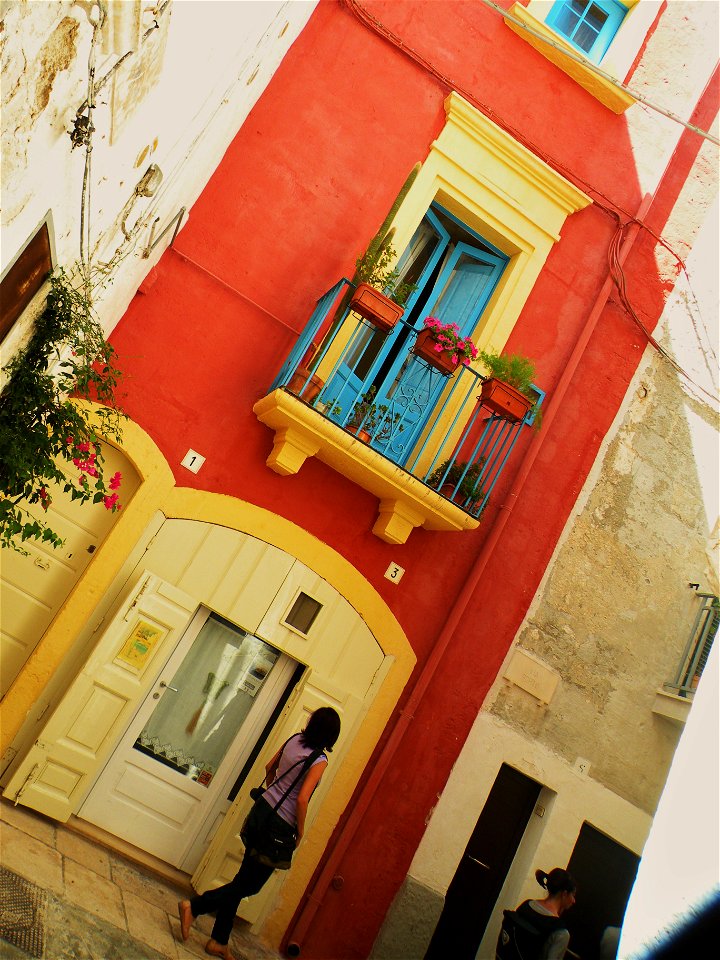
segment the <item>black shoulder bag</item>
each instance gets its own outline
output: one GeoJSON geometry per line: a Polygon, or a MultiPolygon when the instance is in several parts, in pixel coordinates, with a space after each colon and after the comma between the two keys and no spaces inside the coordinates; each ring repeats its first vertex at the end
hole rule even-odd
{"type": "Polygon", "coordinates": [[[275,805],[271,806],[264,797],[264,790],[260,787],[251,789],[250,796],[256,801],[242,827],[240,836],[248,852],[260,862],[276,869],[289,869],[297,840],[297,830],[276,812],[296,785],[323,751],[318,750],[292,765],[282,775],[283,780],[294,768],[301,766],[300,770],[275,805]]]}

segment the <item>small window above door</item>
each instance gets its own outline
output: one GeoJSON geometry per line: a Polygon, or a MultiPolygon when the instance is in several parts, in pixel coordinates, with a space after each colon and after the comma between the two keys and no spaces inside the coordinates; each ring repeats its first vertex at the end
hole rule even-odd
{"type": "Polygon", "coordinates": [[[322,604],[300,590],[283,622],[284,625],[307,637],[322,608],[322,604]]]}

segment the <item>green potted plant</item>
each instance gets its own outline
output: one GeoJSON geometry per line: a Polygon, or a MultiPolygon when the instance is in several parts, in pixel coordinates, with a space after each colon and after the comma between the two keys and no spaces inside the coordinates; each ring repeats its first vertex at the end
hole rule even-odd
{"type": "Polygon", "coordinates": [[[346,428],[349,432],[354,433],[361,441],[368,443],[374,435],[381,439],[388,439],[393,431],[402,432],[404,426],[399,422],[402,418],[400,412],[393,415],[388,415],[389,407],[384,404],[375,404],[374,399],[376,391],[375,387],[371,387],[353,407],[346,428]]]}
{"type": "Polygon", "coordinates": [[[359,281],[350,302],[350,308],[377,328],[385,332],[391,330],[404,311],[404,306],[408,298],[415,289],[415,285],[401,282],[398,268],[392,265],[396,259],[396,252],[390,243],[385,243],[376,248],[370,247],[356,262],[356,275],[359,281]]]}
{"type": "Polygon", "coordinates": [[[445,460],[430,476],[427,481],[428,485],[436,489],[445,497],[465,506],[466,510],[471,508],[485,495],[482,489],[478,484],[485,462],[484,457],[468,465],[468,461],[457,461],[445,460]]]}
{"type": "Polygon", "coordinates": [[[531,388],[535,373],[535,363],[521,354],[499,354],[489,351],[483,351],[478,356],[490,375],[483,383],[480,401],[485,407],[511,421],[523,420],[529,411],[534,408],[534,425],[539,427],[540,411],[537,405],[537,393],[531,388]]]}

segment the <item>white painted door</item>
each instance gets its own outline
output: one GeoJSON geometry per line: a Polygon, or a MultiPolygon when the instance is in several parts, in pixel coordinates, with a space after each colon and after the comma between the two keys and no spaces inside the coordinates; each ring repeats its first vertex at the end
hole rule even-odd
{"type": "Polygon", "coordinates": [[[79,816],[173,865],[190,871],[196,867],[200,852],[188,857],[218,801],[226,798],[233,779],[250,754],[292,676],[296,663],[267,643],[201,607],[156,678],[154,684],[79,811],[79,816]]]}
{"type": "Polygon", "coordinates": [[[90,784],[157,677],[159,671],[198,608],[198,601],[153,574],[146,571],[141,573],[100,638],[85,664],[52,714],[35,743],[10,780],[5,793],[6,798],[22,803],[63,822],[76,810],[90,784]]]}

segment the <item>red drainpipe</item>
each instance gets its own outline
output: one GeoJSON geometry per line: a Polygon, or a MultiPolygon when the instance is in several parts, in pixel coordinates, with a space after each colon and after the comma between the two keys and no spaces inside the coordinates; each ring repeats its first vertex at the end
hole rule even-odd
{"type": "MultiPolygon", "coordinates": [[[[287,934],[285,950],[288,957],[300,957],[303,941],[329,886],[335,878],[337,869],[393,759],[395,753],[443,658],[457,626],[461,620],[518,500],[532,467],[540,452],[553,420],[560,407],[599,318],[614,287],[613,279],[608,274],[543,416],[543,431],[535,432],[525,457],[503,505],[436,642],[398,719],[340,833],[319,875],[287,934]]],[[[631,222],[618,255],[621,265],[626,260],[640,228],[640,222],[631,222]]],[[[653,199],[652,195],[646,195],[638,209],[635,220],[641,222],[647,214],[653,199]]]]}
{"type": "MultiPolygon", "coordinates": [[[[319,875],[309,891],[286,935],[284,952],[291,957],[300,956],[304,939],[344,856],[374,796],[445,653],[455,630],[480,580],[523,489],[528,476],[540,452],[553,420],[562,403],[588,343],[615,284],[609,272],[543,416],[543,431],[535,433],[503,506],[479,554],[405,706],[400,713],[391,734],[381,751],[360,794],[355,802],[319,875]]],[[[632,222],[628,227],[616,261],[622,265],[628,257],[641,225],[664,186],[671,183],[677,172],[686,178],[701,146],[701,140],[686,128],[681,136],[660,180],[655,195],[648,194],[643,199],[632,222]]],[[[718,64],[701,95],[689,121],[705,129],[709,128],[718,112],[718,64]]],[[[660,218],[668,214],[677,197],[676,193],[669,208],[658,210],[660,218]]]]}

